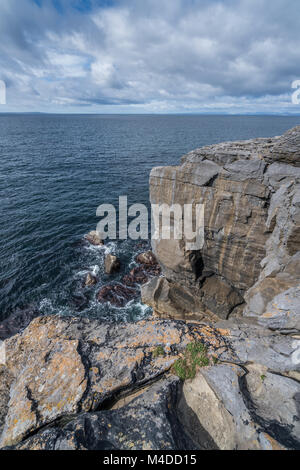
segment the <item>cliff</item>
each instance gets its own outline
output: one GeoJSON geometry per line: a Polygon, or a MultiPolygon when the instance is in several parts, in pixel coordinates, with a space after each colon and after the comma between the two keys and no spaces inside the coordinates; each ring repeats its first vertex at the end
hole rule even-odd
{"type": "Polygon", "coordinates": [[[205,242],[201,251],[185,251],[185,241],[157,240],[152,244],[163,273],[142,287],[142,298],[155,309],[156,317],[134,324],[111,324],[85,318],[56,316],[35,318],[25,330],[4,341],[5,361],[0,367],[0,447],[6,449],[90,449],[94,450],[133,449],[155,450],[236,449],[300,449],[300,373],[299,230],[300,126],[277,138],[221,144],[196,150],[183,157],[179,167],[154,168],[150,177],[151,203],[205,203],[205,242]]]}
{"type": "Polygon", "coordinates": [[[180,166],[153,168],[150,177],[150,194],[152,204],[205,204],[205,239],[203,249],[193,252],[185,250],[185,240],[166,240],[160,239],[153,241],[153,249],[163,269],[164,278],[157,278],[144,288],[142,294],[145,302],[153,307],[159,316],[186,319],[227,319],[231,316],[249,316],[257,318],[265,326],[288,331],[299,330],[299,312],[300,202],[300,127],[296,127],[282,136],[271,139],[258,139],[242,142],[229,142],[199,149],[184,156],[180,166]]]}

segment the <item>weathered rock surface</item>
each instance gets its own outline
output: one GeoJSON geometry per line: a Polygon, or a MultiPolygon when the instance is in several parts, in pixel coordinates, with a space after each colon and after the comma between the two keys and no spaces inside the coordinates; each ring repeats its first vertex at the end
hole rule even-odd
{"type": "Polygon", "coordinates": [[[136,260],[139,264],[152,265],[157,265],[158,263],[156,258],[152,251],[146,251],[148,252],[140,253],[141,254],[137,255],[136,260]]]}
{"type": "Polygon", "coordinates": [[[118,272],[120,269],[120,265],[121,267],[120,261],[116,256],[109,254],[107,254],[105,258],[105,273],[108,274],[112,274],[118,272]]]}
{"type": "Polygon", "coordinates": [[[92,231],[85,235],[85,239],[90,243],[95,246],[100,246],[104,245],[104,243],[98,231],[92,231]]]}
{"type": "MultiPolygon", "coordinates": [[[[186,311],[193,311],[201,319],[204,313],[210,319],[213,313],[222,318],[243,313],[241,305],[245,300],[244,315],[259,318],[265,326],[284,330],[299,330],[299,287],[300,265],[299,260],[300,232],[300,125],[282,136],[268,139],[257,139],[241,142],[229,142],[198,149],[184,156],[180,166],[153,168],[150,177],[150,195],[152,204],[192,204],[205,204],[204,226],[205,236],[203,249],[196,251],[186,251],[186,240],[164,240],[157,226],[160,237],[152,242],[154,254],[160,263],[170,291],[176,290],[177,296],[187,298],[183,309],[179,302],[176,307],[172,302],[172,315],[176,318],[185,318],[186,311]],[[188,291],[193,301],[188,301],[188,291]],[[182,288],[182,295],[177,295],[182,288]],[[286,307],[290,301],[291,308],[286,307]]],[[[163,288],[161,299],[158,299],[157,284],[152,282],[147,288],[147,303],[152,306],[156,303],[156,311],[163,316],[169,308],[171,294],[167,297],[163,288]],[[151,285],[153,289],[152,296],[150,291],[151,285]]]]}
{"type": "Polygon", "coordinates": [[[134,289],[121,284],[113,284],[109,285],[106,285],[100,289],[97,295],[98,302],[104,303],[108,302],[112,305],[118,307],[123,307],[131,300],[138,296],[138,292],[134,289]]]}
{"type": "Polygon", "coordinates": [[[128,405],[120,409],[103,411],[95,413],[83,413],[68,423],[59,425],[40,433],[17,446],[18,450],[35,449],[62,450],[149,450],[195,449],[195,444],[188,438],[178,420],[176,411],[178,379],[171,377],[153,385],[139,397],[128,405]]]}
{"type": "Polygon", "coordinates": [[[85,280],[84,285],[87,287],[93,286],[93,285],[97,284],[97,278],[93,275],[89,273],[88,273],[85,280]]]}
{"type": "Polygon", "coordinates": [[[240,321],[239,325],[225,320],[215,327],[178,321],[148,320],[133,324],[114,325],[86,319],[54,316],[34,319],[24,332],[5,341],[7,360],[1,371],[0,406],[0,446],[24,449],[153,449],[270,448],[277,447],[296,448],[300,446],[299,419],[300,384],[296,379],[300,366],[294,360],[294,339],[288,336],[279,335],[256,325],[240,321]],[[218,365],[200,368],[195,379],[183,384],[170,373],[170,369],[189,343],[195,341],[207,346],[208,356],[218,356],[218,365]],[[164,349],[164,355],[154,354],[158,346],[164,349]]]}

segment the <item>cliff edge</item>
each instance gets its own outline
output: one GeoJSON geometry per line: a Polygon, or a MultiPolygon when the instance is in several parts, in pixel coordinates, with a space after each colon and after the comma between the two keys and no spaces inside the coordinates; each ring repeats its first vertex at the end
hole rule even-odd
{"type": "Polygon", "coordinates": [[[197,251],[186,251],[185,240],[165,240],[161,238],[153,242],[153,250],[162,268],[164,277],[153,280],[141,291],[145,303],[151,305],[160,317],[201,320],[206,319],[214,320],[240,316],[257,318],[264,326],[284,331],[300,331],[300,292],[299,288],[300,266],[300,125],[280,137],[224,143],[198,149],[184,156],[180,166],[153,168],[150,177],[150,191],[151,203],[156,204],[204,204],[204,247],[197,251]]]}

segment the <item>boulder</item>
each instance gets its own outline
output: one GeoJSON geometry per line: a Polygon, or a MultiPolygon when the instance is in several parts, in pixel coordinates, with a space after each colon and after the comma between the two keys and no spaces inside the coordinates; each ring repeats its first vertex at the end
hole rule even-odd
{"type": "Polygon", "coordinates": [[[100,246],[104,245],[104,244],[103,240],[102,240],[99,232],[95,231],[92,231],[85,235],[85,239],[90,243],[95,246],[100,246]]]}
{"type": "Polygon", "coordinates": [[[101,288],[97,296],[98,301],[102,303],[108,302],[112,305],[119,308],[123,307],[131,300],[137,297],[139,293],[135,289],[125,286],[121,284],[110,284],[112,285],[107,285],[101,288]]]}
{"type": "MultiPolygon", "coordinates": [[[[141,298],[143,303],[150,306],[161,318],[167,318],[187,320],[204,318],[204,312],[201,316],[200,311],[205,312],[205,306],[201,303],[200,299],[195,297],[181,286],[173,282],[169,282],[165,277],[155,277],[141,287],[141,298]]],[[[210,319],[218,320],[218,317],[212,315],[210,319]]]]}
{"type": "MultiPolygon", "coordinates": [[[[185,426],[188,426],[188,420],[193,419],[194,423],[189,428],[189,437],[200,444],[205,432],[214,439],[214,447],[221,450],[282,450],[286,448],[264,430],[269,427],[266,422],[263,429],[253,418],[252,410],[247,407],[244,390],[241,385],[246,375],[245,370],[238,366],[221,364],[216,366],[202,369],[193,381],[189,380],[184,384],[179,405],[180,417],[185,426]]],[[[275,424],[270,417],[268,423],[270,427],[275,424]]],[[[292,406],[293,400],[291,396],[288,404],[292,406]]],[[[292,446],[298,447],[298,443],[291,442],[292,446]]]]}
{"type": "Polygon", "coordinates": [[[85,283],[84,283],[86,287],[89,287],[94,285],[97,284],[97,278],[90,273],[88,273],[85,280],[85,283]]]}
{"type": "Polygon", "coordinates": [[[152,251],[146,251],[148,252],[140,253],[136,258],[136,262],[140,264],[150,265],[153,266],[158,264],[156,258],[153,253],[152,251]]]}
{"type": "Polygon", "coordinates": [[[121,267],[120,261],[116,256],[109,254],[105,256],[105,273],[108,274],[112,274],[118,272],[120,269],[120,265],[121,267]]]}
{"type": "Polygon", "coordinates": [[[128,286],[143,285],[149,281],[149,279],[154,278],[152,277],[160,275],[161,271],[159,265],[141,265],[143,266],[139,266],[132,269],[129,274],[125,275],[122,280],[123,283],[128,286]]]}

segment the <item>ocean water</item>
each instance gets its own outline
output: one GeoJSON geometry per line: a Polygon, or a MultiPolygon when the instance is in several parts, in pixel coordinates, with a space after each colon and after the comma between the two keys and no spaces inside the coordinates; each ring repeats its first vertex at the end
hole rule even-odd
{"type": "Polygon", "coordinates": [[[112,280],[104,274],[103,261],[105,252],[112,252],[120,256],[122,263],[122,273],[113,277],[113,281],[118,281],[121,275],[134,265],[134,258],[139,247],[134,242],[110,242],[103,248],[92,247],[81,242],[84,234],[95,229],[97,223],[96,210],[101,203],[117,204],[119,196],[127,194],[129,204],[138,203],[148,204],[148,182],[150,169],[155,166],[178,164],[183,154],[197,147],[224,141],[279,135],[300,122],[300,117],[179,116],[119,115],[10,115],[0,114],[0,241],[0,320],[7,317],[18,308],[33,306],[42,313],[59,313],[94,316],[113,321],[134,321],[148,314],[149,310],[137,300],[121,309],[97,303],[96,296],[99,288],[112,280]],[[84,289],[82,285],[87,272],[94,272],[100,278],[97,286],[91,289],[84,289]]]}

